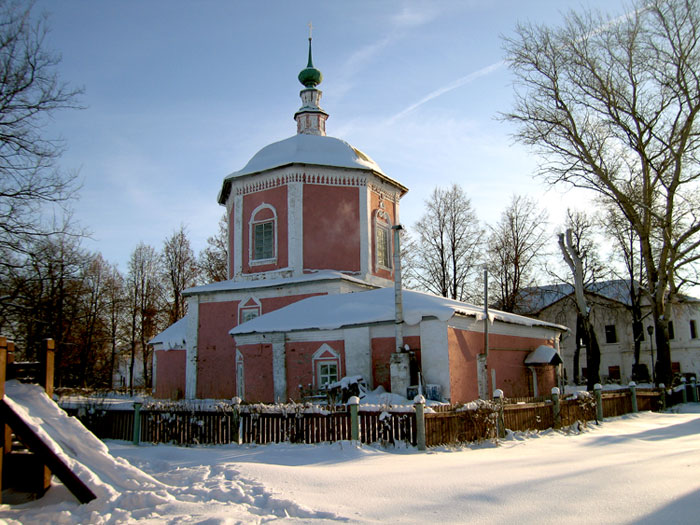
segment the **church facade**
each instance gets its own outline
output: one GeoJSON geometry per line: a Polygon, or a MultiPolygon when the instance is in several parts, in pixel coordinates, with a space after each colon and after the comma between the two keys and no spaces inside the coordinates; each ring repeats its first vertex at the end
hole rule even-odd
{"type": "Polygon", "coordinates": [[[310,40],[308,65],[299,75],[302,105],[295,115],[298,134],[262,148],[242,169],[225,177],[217,202],[227,209],[229,232],[228,280],[186,290],[189,314],[152,340],[155,348],[155,397],[226,398],[237,396],[248,401],[298,400],[304,387],[316,388],[346,376],[360,375],[370,387],[382,386],[398,388],[403,396],[419,370],[426,383],[437,384],[444,398],[462,402],[476,397],[476,355],[483,351],[483,323],[488,322],[500,350],[490,353],[491,383],[518,396],[555,385],[555,370],[551,363],[541,363],[539,376],[523,364],[526,356],[541,345],[556,347],[563,327],[499,312],[487,319],[473,306],[404,290],[412,309],[403,324],[404,346],[396,348],[393,295],[394,274],[392,226],[399,224],[399,203],[408,188],[386,175],[370,157],[344,141],[325,135],[326,112],[321,108],[321,73],[312,64],[310,40]]]}

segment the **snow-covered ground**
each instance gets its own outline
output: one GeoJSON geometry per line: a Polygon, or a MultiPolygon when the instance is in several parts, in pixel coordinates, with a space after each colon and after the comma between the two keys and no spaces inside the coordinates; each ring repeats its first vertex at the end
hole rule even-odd
{"type": "Polygon", "coordinates": [[[109,451],[117,457],[111,481],[105,480],[112,467],[99,455],[83,451],[82,463],[89,469],[94,464],[98,476],[115,491],[100,487],[100,498],[81,507],[61,484],[54,485],[43,499],[20,506],[0,506],[0,523],[193,523],[210,525],[236,523],[467,523],[696,523],[700,500],[700,405],[681,405],[675,413],[643,413],[609,420],[600,426],[592,424],[582,432],[550,432],[512,435],[500,442],[468,447],[437,449],[422,453],[412,449],[384,449],[345,442],[328,445],[293,445],[190,447],[131,445],[124,442],[108,442],[109,451]],[[134,479],[116,481],[120,474],[134,479]]]}

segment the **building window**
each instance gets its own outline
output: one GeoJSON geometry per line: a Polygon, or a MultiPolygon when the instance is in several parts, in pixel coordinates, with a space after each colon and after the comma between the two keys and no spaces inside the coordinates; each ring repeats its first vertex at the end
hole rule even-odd
{"type": "Polygon", "coordinates": [[[250,258],[251,264],[268,264],[275,261],[277,254],[277,219],[275,209],[271,206],[266,204],[262,204],[255,209],[251,215],[250,226],[250,258]]]}
{"type": "Polygon", "coordinates": [[[669,339],[672,340],[675,338],[675,333],[674,328],[673,321],[669,321],[668,326],[669,339]]]}
{"type": "Polygon", "coordinates": [[[239,320],[238,324],[241,324],[261,315],[261,302],[254,297],[250,297],[239,302],[239,307],[238,314],[239,320]]]}
{"type": "Polygon", "coordinates": [[[392,241],[391,222],[387,213],[382,210],[378,210],[375,216],[375,261],[378,268],[388,269],[392,269],[392,241]]]}
{"type": "Polygon", "coordinates": [[[610,380],[616,381],[620,381],[621,377],[620,370],[620,366],[609,366],[608,369],[608,376],[610,380]]]}
{"type": "Polygon", "coordinates": [[[317,361],[317,371],[318,383],[317,383],[319,387],[336,382],[338,379],[338,367],[337,362],[323,361],[317,361]]]}
{"type": "Polygon", "coordinates": [[[697,332],[696,321],[694,320],[690,320],[690,335],[691,339],[696,339],[697,337],[697,332]]]}
{"type": "Polygon", "coordinates": [[[340,377],[340,355],[332,348],[328,344],[324,343],[313,355],[312,360],[314,383],[315,388],[320,388],[331,383],[338,381],[340,377]]]}
{"type": "Polygon", "coordinates": [[[618,341],[616,331],[616,327],[613,323],[613,325],[605,325],[605,333],[606,343],[610,344],[619,342],[618,341]]]}

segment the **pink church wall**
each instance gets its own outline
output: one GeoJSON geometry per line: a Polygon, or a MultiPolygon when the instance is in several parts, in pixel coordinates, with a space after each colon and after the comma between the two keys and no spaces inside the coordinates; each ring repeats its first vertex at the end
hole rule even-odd
{"type": "MultiPolygon", "coordinates": [[[[227,332],[239,324],[239,311],[240,301],[224,301],[222,302],[200,303],[199,310],[198,356],[197,375],[197,398],[232,398],[236,392],[235,361],[235,346],[233,338],[227,332]]],[[[260,300],[263,313],[267,313],[311,296],[324,294],[299,294],[294,296],[266,298],[260,300]]],[[[244,369],[252,370],[247,362],[244,369]]],[[[246,383],[251,379],[246,376],[246,383]]],[[[256,386],[254,392],[259,390],[256,386]]],[[[160,379],[160,370],[158,374],[160,379]]]]}
{"type": "Polygon", "coordinates": [[[186,380],[185,374],[186,356],[186,350],[156,350],[155,355],[157,376],[155,397],[161,399],[180,399],[184,397],[186,380]]]}
{"type": "Polygon", "coordinates": [[[340,340],[333,341],[323,341],[286,343],[285,348],[286,352],[287,378],[287,387],[289,399],[298,400],[302,397],[299,390],[299,384],[305,389],[310,384],[314,385],[313,354],[324,344],[330,346],[340,357],[339,373],[342,378],[345,374],[345,354],[344,341],[340,340]]]}
{"type": "Polygon", "coordinates": [[[242,253],[242,273],[254,273],[274,270],[288,267],[288,240],[287,236],[288,230],[287,189],[286,185],[257,192],[243,196],[242,253]],[[249,258],[250,238],[250,223],[252,212],[263,203],[271,205],[275,208],[277,217],[276,239],[277,245],[277,262],[273,264],[251,266],[249,258]]]}
{"type": "MultiPolygon", "coordinates": [[[[244,366],[244,393],[245,401],[252,402],[263,402],[270,403],[274,402],[274,389],[272,348],[272,344],[254,344],[250,345],[242,345],[237,348],[243,356],[244,366]]],[[[230,377],[232,385],[235,381],[235,369],[232,369],[230,377]]],[[[221,374],[225,375],[222,370],[221,374]]]]}
{"type": "MultiPolygon", "coordinates": [[[[531,351],[543,344],[551,345],[551,340],[507,335],[491,334],[489,340],[490,351],[487,363],[489,370],[489,385],[492,392],[490,369],[496,369],[496,387],[502,389],[507,397],[532,396],[531,383],[531,372],[523,363],[528,351],[531,351]]],[[[483,351],[483,333],[467,331],[448,327],[451,402],[465,402],[478,398],[478,389],[476,356],[483,351]]],[[[541,374],[538,369],[538,384],[539,392],[549,392],[556,383],[556,376],[553,367],[548,367],[549,373],[541,374]]]]}
{"type": "MultiPolygon", "coordinates": [[[[381,385],[388,391],[391,391],[390,364],[390,360],[391,354],[395,352],[396,345],[396,341],[395,337],[384,337],[380,338],[373,338],[371,342],[371,351],[373,382],[375,388],[381,385]]],[[[420,336],[404,337],[404,343],[409,345],[412,350],[420,350],[420,336]]],[[[417,351],[417,359],[420,364],[420,353],[417,351]]]]}
{"type": "Polygon", "coordinates": [[[305,269],[333,269],[343,271],[360,271],[360,242],[359,187],[340,187],[306,184],[303,189],[303,260],[305,269]]]}
{"type": "Polygon", "coordinates": [[[232,398],[235,394],[235,349],[232,337],[228,334],[229,330],[238,324],[238,311],[239,301],[227,301],[223,302],[202,303],[199,306],[199,324],[197,349],[198,353],[197,374],[197,398],[232,398]]]}

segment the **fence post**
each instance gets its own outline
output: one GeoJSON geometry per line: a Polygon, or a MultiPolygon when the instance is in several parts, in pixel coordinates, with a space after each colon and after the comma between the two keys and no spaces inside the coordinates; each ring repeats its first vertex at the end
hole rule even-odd
{"type": "Polygon", "coordinates": [[[133,406],[134,408],[134,413],[133,436],[133,445],[139,445],[140,439],[140,426],[141,428],[140,414],[142,403],[140,402],[134,402],[133,406]]]}
{"type": "Polygon", "coordinates": [[[633,414],[638,412],[638,407],[636,389],[636,382],[630,380],[629,387],[630,392],[631,396],[632,410],[633,414]]]}
{"type": "Polygon", "coordinates": [[[240,407],[241,401],[240,397],[236,396],[232,398],[233,414],[232,429],[233,433],[231,437],[231,441],[241,445],[241,426],[240,407]]]}
{"type": "Polygon", "coordinates": [[[602,386],[599,382],[594,385],[594,394],[596,402],[596,419],[597,423],[603,422],[603,414],[602,391],[602,386]]]}
{"type": "Polygon", "coordinates": [[[698,401],[698,395],[696,378],[692,376],[691,381],[691,392],[692,402],[697,403],[698,401]]]}
{"type": "Polygon", "coordinates": [[[682,395],[682,400],[683,404],[688,402],[687,397],[686,378],[685,377],[681,377],[682,395]]]}
{"type": "Polygon", "coordinates": [[[659,389],[661,390],[660,401],[660,410],[663,411],[666,409],[666,391],[664,382],[659,384],[659,389]]]}
{"type": "Polygon", "coordinates": [[[416,418],[416,428],[417,432],[416,435],[417,447],[421,452],[426,450],[425,416],[424,414],[425,397],[419,394],[414,399],[414,403],[416,418]]]}
{"type": "Polygon", "coordinates": [[[44,346],[42,350],[41,363],[41,376],[40,378],[41,384],[44,388],[47,395],[51,398],[53,398],[54,384],[54,369],[55,347],[54,339],[48,338],[44,340],[44,346]]]}
{"type": "MultiPolygon", "coordinates": [[[[7,347],[7,341],[5,337],[0,336],[0,401],[4,398],[6,373],[7,347]]],[[[7,433],[6,432],[4,419],[0,414],[0,429],[2,432],[0,435],[0,459],[0,503],[2,503],[2,488],[3,466],[3,462],[6,444],[5,442],[7,433]]]]}
{"type": "Polygon", "coordinates": [[[351,438],[354,442],[359,440],[359,420],[358,415],[360,398],[356,396],[353,396],[348,399],[347,404],[350,408],[351,424],[351,438]]]}
{"type": "Polygon", "coordinates": [[[553,405],[553,428],[557,429],[561,428],[561,418],[560,395],[560,391],[558,387],[553,387],[551,390],[551,397],[553,405]]]}
{"type": "Polygon", "coordinates": [[[504,392],[500,389],[495,389],[493,392],[493,396],[496,403],[498,412],[497,423],[497,430],[499,438],[505,438],[504,408],[503,410],[504,400],[504,392]]]}

